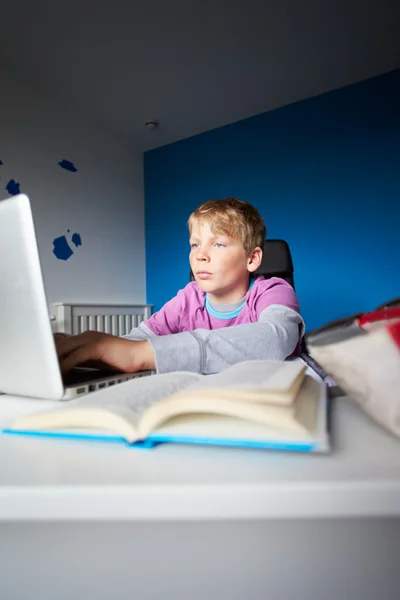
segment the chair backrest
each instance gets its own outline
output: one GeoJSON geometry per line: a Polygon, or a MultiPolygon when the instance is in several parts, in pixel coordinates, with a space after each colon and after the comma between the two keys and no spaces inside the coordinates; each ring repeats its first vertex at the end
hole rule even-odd
{"type": "Polygon", "coordinates": [[[279,239],[266,239],[264,243],[264,249],[262,261],[260,267],[255,271],[254,275],[257,276],[262,275],[266,278],[279,277],[286,280],[294,289],[294,268],[290,248],[286,241],[279,239]]]}
{"type": "MultiPolygon", "coordinates": [[[[260,267],[255,271],[254,276],[262,275],[266,278],[279,277],[285,280],[295,289],[294,278],[294,267],[291,252],[288,244],[285,240],[277,239],[266,239],[264,243],[264,248],[262,261],[260,267]]],[[[303,336],[300,343],[300,355],[307,364],[321,376],[326,376],[323,370],[319,367],[318,363],[309,357],[306,346],[305,341],[303,336]]]]}

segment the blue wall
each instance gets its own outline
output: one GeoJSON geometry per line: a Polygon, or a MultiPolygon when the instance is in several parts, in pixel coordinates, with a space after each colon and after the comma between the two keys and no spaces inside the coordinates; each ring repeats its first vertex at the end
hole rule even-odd
{"type": "Polygon", "coordinates": [[[186,224],[189,213],[205,200],[233,196],[249,201],[257,207],[266,221],[268,237],[285,239],[290,243],[295,265],[295,284],[308,330],[350,313],[369,310],[388,299],[400,295],[400,69],[387,74],[257,116],[145,153],[145,181],[147,301],[154,304],[156,310],[188,282],[188,236],[186,224]]]}

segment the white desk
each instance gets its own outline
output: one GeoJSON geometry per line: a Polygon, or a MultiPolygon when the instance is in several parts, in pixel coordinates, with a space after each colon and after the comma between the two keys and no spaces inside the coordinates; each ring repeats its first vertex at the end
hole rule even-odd
{"type": "MultiPolygon", "coordinates": [[[[261,451],[165,445],[152,450],[137,450],[119,444],[0,436],[0,532],[1,598],[5,600],[83,598],[100,600],[124,598],[132,593],[144,599],[164,598],[254,600],[276,597],[284,599],[398,599],[400,595],[400,442],[369,421],[362,412],[345,398],[336,399],[333,411],[333,453],[329,456],[288,454],[261,451]]],[[[9,422],[11,399],[0,398],[0,426],[9,422]]]]}

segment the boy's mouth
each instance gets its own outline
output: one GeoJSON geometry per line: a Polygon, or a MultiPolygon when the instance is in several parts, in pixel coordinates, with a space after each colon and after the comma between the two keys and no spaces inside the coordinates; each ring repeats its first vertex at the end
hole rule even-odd
{"type": "Polygon", "coordinates": [[[205,271],[198,271],[196,274],[198,278],[203,279],[207,279],[211,277],[213,275],[209,272],[205,271]]]}

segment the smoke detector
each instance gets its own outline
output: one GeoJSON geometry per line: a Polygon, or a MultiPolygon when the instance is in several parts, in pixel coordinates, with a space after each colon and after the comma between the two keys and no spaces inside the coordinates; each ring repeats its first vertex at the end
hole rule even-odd
{"type": "Polygon", "coordinates": [[[158,126],[158,121],[155,119],[151,119],[145,122],[145,127],[150,130],[153,130],[157,128],[158,126]]]}

